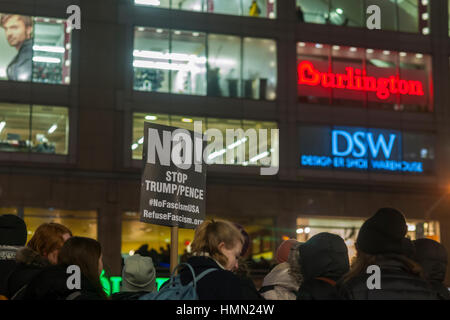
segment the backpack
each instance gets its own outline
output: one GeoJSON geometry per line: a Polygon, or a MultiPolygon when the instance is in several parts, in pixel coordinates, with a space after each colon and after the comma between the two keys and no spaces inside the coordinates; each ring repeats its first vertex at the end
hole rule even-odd
{"type": "Polygon", "coordinates": [[[174,269],[169,280],[168,284],[161,288],[159,292],[151,292],[144,295],[139,298],[139,300],[199,300],[198,295],[196,290],[197,282],[201,280],[205,276],[210,273],[219,269],[215,268],[211,268],[204,271],[196,277],[194,270],[190,264],[186,263],[181,263],[174,269]],[[175,276],[175,272],[182,264],[188,267],[192,274],[193,280],[184,286],[182,285],[180,275],[175,276]]]}

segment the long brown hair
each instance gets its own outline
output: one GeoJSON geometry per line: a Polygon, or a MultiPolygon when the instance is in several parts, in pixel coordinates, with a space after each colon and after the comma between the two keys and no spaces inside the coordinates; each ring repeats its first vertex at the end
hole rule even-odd
{"type": "Polygon", "coordinates": [[[39,226],[36,230],[33,236],[27,244],[27,247],[37,252],[41,256],[45,257],[49,254],[55,250],[60,250],[64,243],[63,235],[68,234],[72,237],[72,232],[68,228],[63,225],[56,223],[44,223],[39,226]]]}
{"type": "Polygon", "coordinates": [[[396,260],[402,262],[407,269],[407,271],[420,277],[424,279],[424,274],[421,266],[417,263],[404,255],[398,254],[381,254],[373,255],[365,253],[357,249],[357,254],[352,260],[351,264],[350,271],[341,278],[344,283],[362,274],[365,274],[368,266],[377,264],[383,261],[388,260],[396,260]]]}
{"type": "Polygon", "coordinates": [[[101,286],[99,271],[99,259],[102,253],[101,246],[99,242],[93,239],[84,237],[70,237],[64,244],[59,253],[58,259],[58,263],[62,265],[76,265],[80,267],[81,272],[95,288],[100,295],[105,298],[106,296],[101,286]]]}

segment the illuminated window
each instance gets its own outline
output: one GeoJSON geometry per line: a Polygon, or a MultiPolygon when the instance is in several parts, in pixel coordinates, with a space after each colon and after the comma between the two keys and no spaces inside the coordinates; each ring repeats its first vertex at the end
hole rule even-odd
{"type": "MultiPolygon", "coordinates": [[[[277,133],[271,129],[278,129],[276,122],[233,119],[203,118],[179,115],[171,115],[147,113],[133,113],[133,139],[131,147],[133,159],[142,159],[144,123],[145,121],[157,124],[166,125],[185,129],[194,130],[194,121],[202,121],[203,131],[212,134],[210,129],[216,129],[221,136],[221,144],[215,148],[211,148],[206,160],[208,164],[220,164],[250,166],[271,166],[278,167],[279,163],[279,138],[277,133]],[[263,130],[267,134],[266,139],[261,139],[259,130],[263,130]]],[[[206,144],[215,142],[215,137],[211,136],[206,144]]]]}
{"type": "Polygon", "coordinates": [[[338,26],[361,27],[365,28],[368,16],[366,10],[369,6],[374,5],[379,6],[381,13],[381,30],[387,30],[416,33],[429,34],[428,1],[418,0],[399,1],[371,0],[358,1],[348,0],[296,0],[297,8],[297,20],[301,22],[338,25],[338,26]]]}
{"type": "Polygon", "coordinates": [[[0,80],[25,81],[54,84],[70,84],[71,46],[71,30],[63,19],[24,16],[13,14],[0,14],[0,22],[1,26],[0,37],[0,80]],[[16,37],[9,36],[13,30],[19,30],[16,37]]]}
{"type": "Polygon", "coordinates": [[[200,12],[205,12],[209,13],[256,17],[274,19],[276,18],[276,0],[169,0],[133,0],[135,5],[149,6],[153,7],[162,8],[200,12]]]}
{"type": "Polygon", "coordinates": [[[316,43],[298,42],[297,47],[297,53],[298,63],[297,67],[298,97],[299,102],[306,103],[325,104],[373,108],[400,111],[408,111],[429,112],[433,111],[432,87],[431,82],[431,56],[426,54],[354,47],[316,43]]]}
{"type": "MultiPolygon", "coordinates": [[[[139,221],[139,212],[124,212],[122,216],[122,246],[121,251],[123,256],[133,255],[140,248],[144,248],[152,254],[152,253],[159,257],[153,260],[156,267],[160,263],[167,264],[171,263],[168,254],[167,247],[170,243],[171,233],[171,228],[163,226],[146,224],[139,221]]],[[[178,240],[179,238],[178,250],[178,254],[182,255],[192,241],[194,236],[194,230],[190,229],[179,229],[178,240]]]]}
{"type": "Polygon", "coordinates": [[[69,124],[68,109],[64,107],[42,106],[34,106],[0,103],[0,151],[7,152],[29,152],[68,155],[69,124]]]}
{"type": "Polygon", "coordinates": [[[134,78],[134,89],[142,91],[152,91],[192,95],[204,95],[218,97],[241,97],[259,100],[275,100],[277,83],[277,46],[275,40],[252,38],[248,37],[244,38],[230,35],[208,34],[192,31],[136,27],[133,56],[134,78]]]}
{"type": "Polygon", "coordinates": [[[435,167],[435,135],[430,133],[402,131],[391,129],[356,127],[305,125],[299,126],[299,167],[305,168],[347,171],[365,171],[385,173],[400,173],[410,175],[418,175],[434,173],[435,167]]]}

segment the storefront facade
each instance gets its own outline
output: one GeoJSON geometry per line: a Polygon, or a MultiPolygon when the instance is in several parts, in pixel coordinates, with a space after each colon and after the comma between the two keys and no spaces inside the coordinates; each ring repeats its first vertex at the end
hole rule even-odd
{"type": "MultiPolygon", "coordinates": [[[[121,259],[144,244],[157,250],[167,246],[170,233],[167,228],[138,223],[140,173],[142,152],[141,134],[144,121],[189,128],[193,121],[201,120],[206,128],[279,129],[279,136],[264,146],[268,151],[251,159],[227,158],[225,152],[212,154],[207,176],[207,216],[232,220],[243,225],[252,236],[251,256],[255,259],[272,259],[274,250],[283,239],[293,237],[303,241],[317,232],[328,231],[340,234],[351,247],[360,224],[380,207],[393,206],[406,213],[410,238],[430,237],[450,248],[449,188],[450,170],[447,165],[450,158],[449,40],[447,27],[447,3],[440,1],[410,9],[397,4],[395,25],[382,23],[382,31],[363,28],[363,15],[346,6],[346,1],[327,1],[323,8],[311,1],[260,1],[261,15],[250,15],[246,1],[236,1],[236,7],[219,6],[220,1],[186,1],[180,9],[178,2],[114,1],[114,5],[105,6],[95,1],[78,1],[83,13],[82,30],[68,30],[64,24],[65,9],[75,1],[63,1],[47,6],[35,6],[17,1],[0,4],[0,11],[36,17],[32,75],[29,81],[10,81],[5,70],[15,53],[0,33],[0,45],[11,52],[0,59],[0,213],[14,213],[24,217],[32,232],[40,221],[60,221],[73,229],[75,234],[97,238],[103,244],[105,264],[111,275],[120,275],[121,259]],[[276,176],[260,176],[260,166],[269,164],[278,168],[276,176]],[[303,7],[303,23],[296,14],[296,5],[303,7]],[[348,15],[348,25],[337,15],[348,15]],[[62,25],[53,28],[44,24],[62,25]]],[[[187,230],[180,233],[179,254],[188,249],[194,232],[187,230]]]]}

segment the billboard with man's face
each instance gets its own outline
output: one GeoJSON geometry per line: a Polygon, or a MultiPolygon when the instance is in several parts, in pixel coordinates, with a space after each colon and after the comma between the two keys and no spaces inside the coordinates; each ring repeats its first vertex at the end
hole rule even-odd
{"type": "Polygon", "coordinates": [[[17,14],[5,13],[0,13],[0,80],[35,82],[55,84],[70,84],[70,64],[71,42],[71,30],[66,26],[66,21],[62,19],[38,17],[34,17],[17,14]]]}

